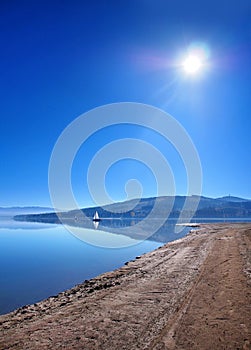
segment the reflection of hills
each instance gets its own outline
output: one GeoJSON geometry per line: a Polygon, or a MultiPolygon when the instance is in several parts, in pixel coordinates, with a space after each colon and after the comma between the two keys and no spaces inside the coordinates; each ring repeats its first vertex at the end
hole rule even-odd
{"type": "MultiPolygon", "coordinates": [[[[140,220],[132,219],[114,219],[110,220],[105,218],[98,227],[99,230],[105,231],[117,234],[122,234],[130,237],[136,239],[146,239],[164,243],[170,241],[177,239],[184,236],[184,234],[188,232],[191,228],[184,227],[179,233],[175,233],[175,228],[176,220],[169,220],[165,221],[163,225],[159,228],[152,235],[152,231],[155,231],[155,227],[154,223],[149,222],[145,224],[145,221],[143,228],[140,225],[138,228],[137,224],[140,224],[140,220]]],[[[155,223],[158,224],[158,222],[155,223]]]]}
{"type": "Polygon", "coordinates": [[[53,227],[53,225],[49,225],[49,227],[43,223],[34,222],[24,221],[14,221],[12,217],[8,216],[0,216],[0,229],[8,229],[15,230],[19,229],[30,230],[47,229],[51,227],[53,227]]]}

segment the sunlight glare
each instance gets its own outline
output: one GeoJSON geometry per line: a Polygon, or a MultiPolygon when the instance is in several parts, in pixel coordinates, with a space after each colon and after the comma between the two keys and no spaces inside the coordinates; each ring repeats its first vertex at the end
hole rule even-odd
{"type": "Polygon", "coordinates": [[[195,55],[189,55],[185,60],[183,63],[183,67],[185,71],[186,72],[190,74],[195,74],[201,69],[202,65],[202,63],[199,57],[195,55]]]}

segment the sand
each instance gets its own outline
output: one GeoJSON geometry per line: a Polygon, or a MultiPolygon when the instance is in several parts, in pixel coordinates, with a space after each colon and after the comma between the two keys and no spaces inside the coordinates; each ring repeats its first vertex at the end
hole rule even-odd
{"type": "Polygon", "coordinates": [[[96,349],[150,349],[154,350],[165,349],[206,349],[210,350],[221,349],[251,349],[251,292],[250,288],[251,282],[251,224],[202,224],[199,230],[195,230],[183,239],[167,244],[128,263],[119,269],[99,276],[58,295],[33,305],[26,306],[6,315],[0,316],[0,349],[83,349],[87,350],[96,349]]]}

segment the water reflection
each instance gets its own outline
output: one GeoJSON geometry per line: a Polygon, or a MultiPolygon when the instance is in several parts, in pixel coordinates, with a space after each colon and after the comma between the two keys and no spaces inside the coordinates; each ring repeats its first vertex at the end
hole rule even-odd
{"type": "Polygon", "coordinates": [[[151,234],[155,225],[153,221],[149,222],[144,228],[144,230],[140,227],[136,231],[137,224],[143,220],[132,218],[134,219],[108,219],[104,219],[100,222],[96,222],[91,220],[71,221],[67,224],[72,227],[76,227],[86,229],[93,229],[97,231],[101,231],[106,232],[113,233],[117,235],[122,235],[137,240],[143,240],[145,239],[158,242],[165,243],[182,237],[189,232],[191,228],[187,227],[183,227],[177,234],[175,231],[177,220],[175,219],[168,219],[155,233],[151,234]],[[135,228],[131,232],[130,228],[135,228]]]}
{"type": "MultiPolygon", "coordinates": [[[[182,237],[189,232],[190,228],[188,227],[184,227],[177,233],[175,230],[177,219],[167,219],[162,226],[156,230],[155,228],[159,226],[159,219],[147,220],[135,218],[104,218],[100,221],[94,221],[90,218],[82,219],[76,216],[62,218],[66,229],[79,239],[91,244],[104,247],[119,247],[133,245],[145,240],[165,243],[182,237]],[[108,237],[105,233],[109,233],[114,235],[108,237]]],[[[54,216],[47,215],[47,217],[35,215],[25,217],[28,221],[15,221],[12,217],[0,218],[0,228],[36,230],[55,227],[60,224],[59,218],[55,219],[55,213],[54,216]]]]}
{"type": "Polygon", "coordinates": [[[104,272],[113,270],[121,266],[127,261],[134,259],[137,256],[152,250],[160,246],[160,243],[145,241],[132,245],[129,237],[114,234],[94,229],[92,222],[90,221],[91,229],[82,228],[82,230],[87,237],[86,241],[96,239],[98,244],[103,240],[111,246],[122,242],[127,247],[118,249],[107,249],[88,244],[84,241],[77,239],[67,231],[63,225],[54,225],[46,223],[21,222],[13,221],[11,217],[0,217],[0,267],[0,315],[23,305],[33,303],[72,287],[77,284],[85,280],[96,276],[104,272]]]}
{"type": "Polygon", "coordinates": [[[97,230],[99,226],[99,221],[93,221],[93,225],[95,230],[97,230]]]}
{"type": "Polygon", "coordinates": [[[52,224],[47,224],[35,222],[21,221],[15,221],[12,216],[0,216],[0,229],[5,229],[16,230],[20,229],[27,230],[38,230],[51,228],[56,226],[52,224]]]}

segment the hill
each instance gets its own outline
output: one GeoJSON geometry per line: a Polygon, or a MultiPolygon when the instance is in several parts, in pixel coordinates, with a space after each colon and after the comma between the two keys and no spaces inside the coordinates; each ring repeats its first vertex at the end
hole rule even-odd
{"type": "Polygon", "coordinates": [[[32,221],[54,223],[60,223],[59,217],[69,221],[69,224],[73,223],[77,223],[82,220],[81,215],[82,211],[88,218],[92,218],[95,212],[98,211],[101,218],[112,218],[114,219],[119,218],[123,219],[127,218],[142,219],[148,216],[156,202],[158,202],[158,212],[156,212],[156,218],[166,216],[166,209],[170,208],[170,218],[177,218],[182,214],[183,217],[190,217],[191,213],[192,205],[199,200],[198,208],[192,217],[196,218],[251,218],[251,200],[234,197],[211,198],[202,196],[198,198],[198,196],[177,196],[173,197],[169,196],[164,196],[160,197],[144,198],[138,200],[132,200],[99,207],[84,208],[80,210],[73,210],[65,212],[38,214],[14,216],[16,220],[27,221],[32,221]],[[189,206],[185,212],[183,209],[184,204],[187,199],[189,200],[190,208],[189,206]]]}
{"type": "Polygon", "coordinates": [[[25,207],[21,207],[15,206],[17,207],[0,207],[0,216],[12,216],[26,214],[35,214],[52,212],[55,210],[49,207],[30,206],[25,207]]]}

